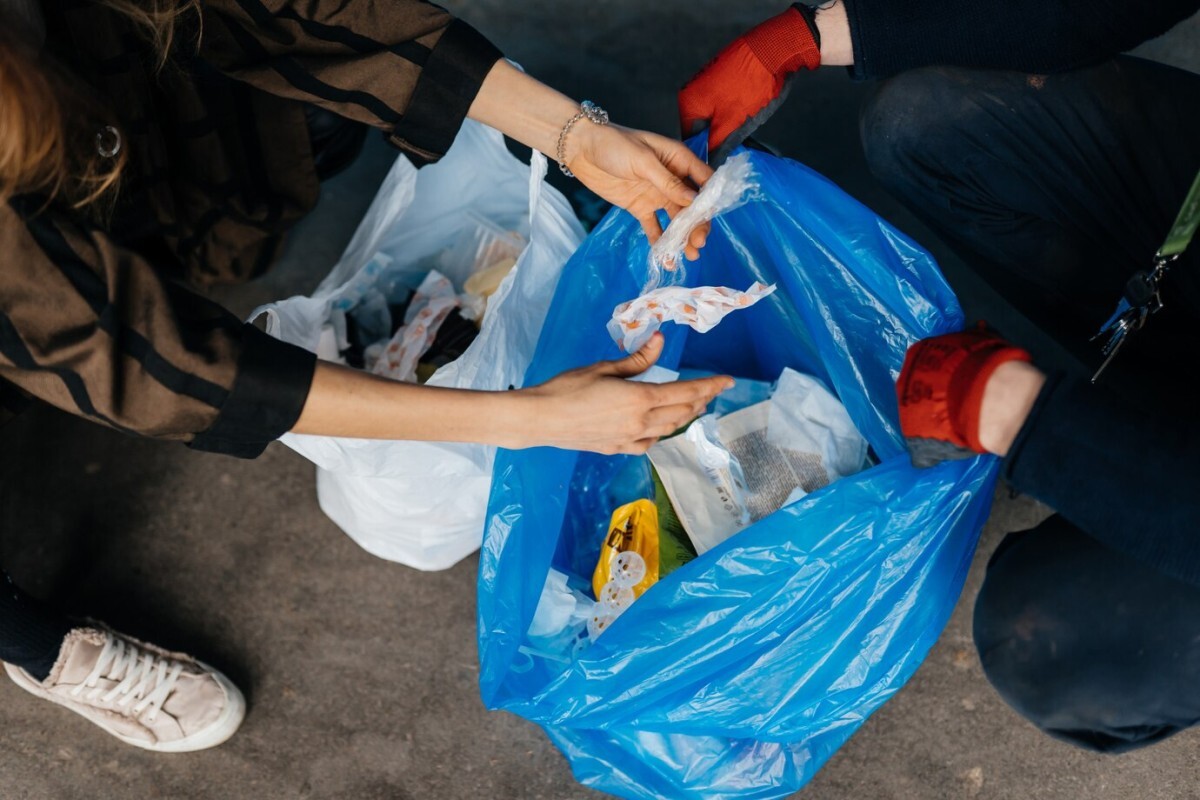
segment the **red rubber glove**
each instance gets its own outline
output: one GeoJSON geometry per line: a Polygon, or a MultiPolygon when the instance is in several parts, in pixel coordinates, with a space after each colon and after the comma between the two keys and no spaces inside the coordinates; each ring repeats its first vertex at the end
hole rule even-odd
{"type": "Polygon", "coordinates": [[[1032,360],[1030,353],[988,332],[981,322],[977,329],[942,335],[918,341],[909,348],[897,382],[901,430],[907,441],[912,462],[916,467],[929,467],[946,460],[965,458],[987,452],[979,441],[979,421],[985,385],[995,370],[1004,363],[1015,360],[1028,362],[1032,360]]]}
{"type": "Polygon", "coordinates": [[[784,12],[762,23],[728,45],[679,92],[678,101],[682,134],[687,137],[708,127],[710,153],[732,150],[769,117],[783,99],[786,77],[803,67],[812,70],[820,66],[819,32],[795,6],[784,12]]]}

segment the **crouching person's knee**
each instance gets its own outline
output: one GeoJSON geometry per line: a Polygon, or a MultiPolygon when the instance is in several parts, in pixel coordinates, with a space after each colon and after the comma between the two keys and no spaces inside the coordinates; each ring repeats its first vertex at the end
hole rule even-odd
{"type": "Polygon", "coordinates": [[[890,189],[904,197],[935,181],[938,175],[944,174],[946,162],[957,160],[956,152],[968,147],[973,137],[965,134],[978,123],[979,110],[975,95],[978,89],[977,72],[970,70],[942,67],[930,67],[903,72],[878,84],[864,105],[860,117],[860,134],[866,158],[873,174],[890,189]]]}
{"type": "MultiPolygon", "coordinates": [[[[1093,751],[1116,753],[1143,747],[1197,723],[1197,692],[1168,663],[1173,658],[1192,659],[1186,640],[1171,641],[1170,635],[1142,637],[1141,631],[1149,624],[1135,591],[1121,603],[1117,566],[1107,572],[1103,555],[1094,557],[1076,547],[1093,550],[1099,547],[1077,532],[1059,531],[1053,517],[1051,523],[1033,531],[1011,535],[994,556],[975,608],[974,636],[985,675],[1000,695],[1016,711],[1048,735],[1093,751]],[[1122,606],[1142,620],[1120,620],[1122,606]]],[[[1132,580],[1137,569],[1127,568],[1124,573],[1132,580]]]]}
{"type": "Polygon", "coordinates": [[[1003,617],[982,598],[976,609],[976,644],[986,677],[1005,702],[1040,730],[1054,737],[1091,750],[1110,752],[1130,743],[1107,734],[1105,698],[1091,695],[1086,674],[1075,672],[1076,665],[1067,666],[1054,657],[1058,645],[1055,634],[1032,612],[1003,617]]]}
{"type": "Polygon", "coordinates": [[[881,82],[876,86],[864,105],[860,117],[860,134],[866,158],[873,173],[886,184],[891,185],[899,178],[925,161],[922,157],[931,141],[930,132],[936,136],[942,125],[938,111],[939,97],[943,92],[945,80],[941,70],[930,68],[906,72],[881,82]]]}

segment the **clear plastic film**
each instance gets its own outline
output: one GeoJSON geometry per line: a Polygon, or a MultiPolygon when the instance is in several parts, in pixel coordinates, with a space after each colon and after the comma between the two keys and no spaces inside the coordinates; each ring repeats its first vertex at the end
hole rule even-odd
{"type": "Polygon", "coordinates": [[[660,238],[650,249],[647,279],[642,289],[643,294],[663,286],[682,283],[686,278],[684,251],[692,232],[720,215],[743,205],[753,197],[758,188],[749,152],[744,152],[730,158],[714,173],[689,206],[681,210],[669,224],[660,238]]]}

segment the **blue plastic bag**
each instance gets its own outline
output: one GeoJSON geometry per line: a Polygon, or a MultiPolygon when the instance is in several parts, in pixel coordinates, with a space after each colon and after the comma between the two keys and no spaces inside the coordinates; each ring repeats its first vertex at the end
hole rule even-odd
{"type": "MultiPolygon", "coordinates": [[[[800,789],[865,720],[911,676],[938,637],[955,605],[990,505],[999,462],[991,456],[946,463],[925,471],[911,467],[899,430],[894,384],[907,347],[917,339],[962,328],[961,309],[930,255],[824,178],[798,163],[756,152],[752,156],[761,187],[758,198],[716,220],[700,260],[687,268],[688,284],[746,288],[755,280],[779,285],[774,295],[728,317],[708,335],[667,324],[663,366],[704,369],[772,382],[786,366],[819,377],[836,392],[880,460],[876,467],[840,480],[763,519],[657,582],[592,645],[564,659],[543,656],[525,640],[549,567],[587,580],[611,510],[648,491],[637,460],[550,449],[500,452],[496,461],[479,575],[479,637],[482,698],[490,708],[508,710],[540,724],[568,758],[581,783],[625,798],[779,798],[800,789]]],[[[564,370],[622,354],[604,332],[614,306],[637,296],[646,275],[648,244],[635,219],[616,210],[601,222],[566,265],[525,384],[537,384],[564,370]]]]}

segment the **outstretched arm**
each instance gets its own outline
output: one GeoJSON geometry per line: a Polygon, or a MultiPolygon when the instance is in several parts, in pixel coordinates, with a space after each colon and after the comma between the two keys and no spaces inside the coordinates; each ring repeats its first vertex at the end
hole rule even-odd
{"type": "Polygon", "coordinates": [[[309,394],[294,432],[360,438],[477,442],[513,448],[549,446],[609,453],[642,453],[661,437],[669,434],[700,414],[712,398],[733,384],[727,376],[660,385],[625,380],[648,369],[662,352],[662,336],[658,334],[638,352],[618,361],[603,362],[563,374],[539,386],[508,392],[484,392],[409,385],[324,362],[318,364],[309,394]]]}
{"type": "MultiPolygon", "coordinates": [[[[205,0],[201,57],[230,76],[272,94],[308,102],[383,130],[388,140],[419,164],[439,159],[449,148],[466,116],[476,119],[556,159],[560,131],[579,110],[579,104],[518,70],[483,35],[437,6],[422,0],[306,0],[205,0]]],[[[694,189],[706,181],[712,171],[678,141],[614,125],[598,126],[580,119],[567,138],[565,161],[585,185],[607,200],[633,213],[653,240],[660,233],[655,213],[664,208],[671,216],[694,197],[694,189]]],[[[698,257],[699,232],[688,251],[688,258],[698,257]]]]}

